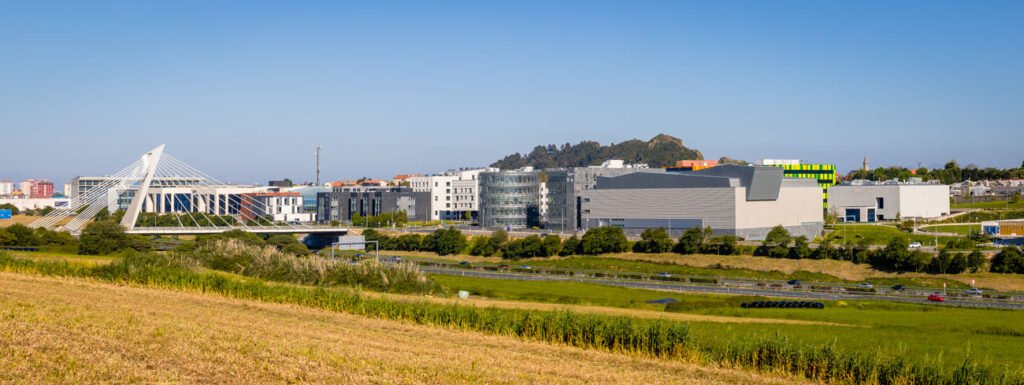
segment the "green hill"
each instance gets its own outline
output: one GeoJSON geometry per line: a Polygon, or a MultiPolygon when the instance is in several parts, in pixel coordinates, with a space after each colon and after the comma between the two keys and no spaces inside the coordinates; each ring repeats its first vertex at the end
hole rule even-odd
{"type": "Polygon", "coordinates": [[[634,139],[612,144],[606,146],[594,141],[583,141],[575,145],[567,143],[559,146],[553,144],[536,146],[532,151],[525,155],[518,153],[509,155],[490,165],[503,169],[512,169],[528,166],[539,168],[568,167],[582,167],[600,164],[606,160],[620,159],[630,163],[646,163],[652,167],[673,166],[677,160],[689,159],[702,160],[703,156],[700,151],[685,147],[681,139],[664,134],[660,134],[648,141],[634,139]]]}

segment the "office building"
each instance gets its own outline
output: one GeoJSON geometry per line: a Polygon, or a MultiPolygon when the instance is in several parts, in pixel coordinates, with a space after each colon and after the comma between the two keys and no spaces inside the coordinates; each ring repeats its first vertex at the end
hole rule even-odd
{"type": "Polygon", "coordinates": [[[580,192],[581,225],[583,229],[607,226],[622,227],[629,235],[637,235],[649,228],[664,228],[677,238],[685,229],[710,226],[716,234],[730,234],[749,240],[762,240],[773,227],[781,224],[794,236],[805,236],[812,239],[820,234],[824,223],[820,189],[815,181],[807,179],[785,178],[781,168],[725,165],[692,172],[674,173],[634,173],[611,177],[598,176],[595,188],[580,192]]]}
{"type": "Polygon", "coordinates": [[[660,168],[650,168],[643,164],[626,164],[621,160],[609,160],[597,166],[544,170],[544,179],[546,192],[543,202],[545,206],[544,227],[553,231],[566,232],[574,232],[581,230],[580,199],[582,192],[593,189],[596,185],[598,177],[610,177],[638,173],[663,173],[667,170],[660,168]]]}
{"type": "Polygon", "coordinates": [[[353,215],[358,214],[363,217],[376,216],[386,213],[394,213],[400,211],[405,211],[409,221],[425,221],[430,219],[430,193],[414,191],[407,187],[339,187],[330,192],[322,192],[317,194],[317,222],[328,223],[333,221],[346,222],[351,222],[353,215]]]}
{"type": "Polygon", "coordinates": [[[466,169],[450,170],[440,174],[409,176],[406,180],[413,191],[430,193],[430,220],[464,220],[467,213],[472,217],[477,216],[477,206],[479,186],[478,177],[480,173],[499,171],[495,168],[464,168],[466,169]]]}
{"type": "Polygon", "coordinates": [[[832,186],[829,190],[829,212],[839,217],[840,221],[855,222],[871,222],[900,219],[925,219],[941,217],[950,213],[949,186],[940,184],[923,183],[916,177],[907,182],[892,181],[876,182],[859,180],[846,184],[832,186]]]}
{"type": "Polygon", "coordinates": [[[541,172],[528,167],[515,170],[489,171],[479,173],[479,222],[482,227],[489,228],[519,229],[539,227],[542,221],[540,213],[540,196],[541,172]]]}

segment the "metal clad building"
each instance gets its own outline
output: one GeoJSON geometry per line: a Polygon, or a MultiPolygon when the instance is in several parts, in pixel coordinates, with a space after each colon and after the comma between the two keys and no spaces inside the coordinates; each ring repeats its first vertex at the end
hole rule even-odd
{"type": "Polygon", "coordinates": [[[841,221],[858,222],[873,222],[887,220],[918,218],[934,218],[946,215],[950,212],[949,193],[949,186],[938,184],[906,183],[888,182],[878,183],[863,181],[855,181],[854,184],[832,186],[830,190],[829,211],[839,217],[841,221]]]}
{"type": "Polygon", "coordinates": [[[582,224],[584,228],[607,226],[622,227],[628,234],[635,235],[649,228],[663,227],[676,236],[688,228],[709,226],[718,234],[731,234],[750,240],[760,240],[776,225],[783,225],[795,236],[803,235],[812,238],[820,234],[823,224],[822,199],[820,187],[812,180],[783,178],[783,169],[771,167],[728,166],[710,168],[690,173],[637,173],[615,177],[599,177],[596,188],[581,193],[582,224]]]}

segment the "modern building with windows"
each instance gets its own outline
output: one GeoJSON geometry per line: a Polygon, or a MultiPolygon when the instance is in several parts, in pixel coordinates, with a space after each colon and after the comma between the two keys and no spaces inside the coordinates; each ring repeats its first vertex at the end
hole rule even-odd
{"type": "Polygon", "coordinates": [[[644,164],[626,164],[621,160],[609,160],[597,166],[545,170],[544,180],[546,193],[543,201],[545,205],[544,228],[561,232],[575,232],[582,229],[581,210],[581,194],[585,191],[594,189],[599,177],[611,177],[639,173],[665,173],[666,169],[658,168],[650,168],[644,164]]]}
{"type": "Polygon", "coordinates": [[[541,199],[540,195],[541,173],[529,166],[521,169],[483,172],[479,173],[479,221],[481,226],[487,228],[522,229],[526,228],[539,227],[542,221],[540,211],[541,199]]]}
{"type": "Polygon", "coordinates": [[[920,179],[914,178],[907,182],[892,181],[876,182],[861,180],[853,181],[848,184],[832,186],[829,190],[829,211],[842,221],[851,222],[872,222],[901,219],[925,219],[941,217],[950,213],[949,186],[935,183],[922,183],[920,179]]]}
{"type": "Polygon", "coordinates": [[[449,170],[443,173],[434,175],[421,175],[411,176],[406,179],[413,190],[421,192],[429,192],[431,195],[430,220],[460,220],[465,219],[467,213],[472,217],[477,216],[479,183],[478,178],[480,173],[499,171],[495,168],[465,168],[456,170],[449,170]]]}
{"type": "Polygon", "coordinates": [[[837,180],[836,167],[834,164],[818,164],[806,163],[800,160],[786,159],[762,159],[756,164],[764,166],[770,166],[783,168],[784,172],[784,176],[791,178],[815,179],[822,190],[823,208],[828,210],[828,192],[829,188],[835,185],[837,180]]]}
{"type": "Polygon", "coordinates": [[[629,235],[637,235],[649,228],[666,228],[674,238],[689,228],[710,226],[716,234],[730,234],[749,240],[762,240],[773,227],[782,225],[794,236],[802,235],[812,239],[820,234],[824,224],[820,188],[814,181],[807,179],[785,178],[782,168],[724,165],[692,172],[672,173],[634,173],[611,177],[598,177],[596,187],[580,193],[581,225],[583,229],[607,226],[622,227],[629,235]]]}
{"type": "Polygon", "coordinates": [[[425,221],[430,219],[430,192],[414,191],[409,187],[344,187],[336,188],[332,191],[317,194],[317,221],[321,223],[328,223],[333,221],[346,222],[351,222],[353,215],[358,214],[363,217],[374,216],[401,211],[406,212],[409,221],[425,221]]]}

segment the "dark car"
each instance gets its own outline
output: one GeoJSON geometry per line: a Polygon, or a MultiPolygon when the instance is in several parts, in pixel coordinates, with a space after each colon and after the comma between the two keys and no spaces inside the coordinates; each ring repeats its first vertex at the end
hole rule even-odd
{"type": "Polygon", "coordinates": [[[459,264],[460,266],[467,267],[471,265],[470,262],[466,261],[463,261],[459,262],[459,264]]]}
{"type": "Polygon", "coordinates": [[[801,283],[801,281],[793,279],[793,280],[786,281],[788,285],[800,285],[801,283]]]}
{"type": "Polygon", "coordinates": [[[901,292],[906,290],[906,288],[905,286],[901,284],[898,284],[891,287],[892,292],[893,291],[896,291],[901,292]]]}

